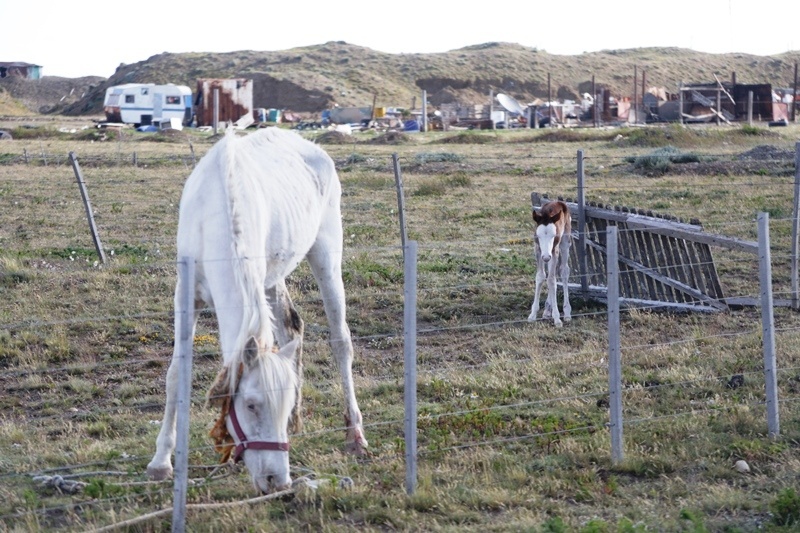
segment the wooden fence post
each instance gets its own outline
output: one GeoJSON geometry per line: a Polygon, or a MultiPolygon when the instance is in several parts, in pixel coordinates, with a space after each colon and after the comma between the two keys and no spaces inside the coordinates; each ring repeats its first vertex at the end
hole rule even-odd
{"type": "Polygon", "coordinates": [[[401,244],[405,255],[405,250],[407,235],[405,216],[404,192],[401,172],[398,160],[397,153],[392,153],[392,161],[395,177],[398,205],[400,229],[401,240],[401,244]]]}
{"type": "Polygon", "coordinates": [[[95,247],[101,262],[104,264],[107,262],[105,253],[102,246],[93,215],[93,212],[77,158],[74,152],[70,152],[69,155],[80,191],[84,205],[95,247]]]}

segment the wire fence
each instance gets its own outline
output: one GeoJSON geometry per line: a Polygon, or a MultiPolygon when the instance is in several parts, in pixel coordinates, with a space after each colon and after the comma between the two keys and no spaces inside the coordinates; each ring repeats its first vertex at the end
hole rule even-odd
{"type": "MultiPolygon", "coordinates": [[[[549,454],[566,438],[609,444],[608,340],[596,328],[564,327],[570,336],[586,336],[582,345],[573,344],[543,319],[531,324],[526,320],[533,284],[531,229],[518,221],[503,235],[480,223],[484,215],[476,211],[468,233],[442,227],[452,206],[428,201],[412,178],[406,201],[409,232],[439,237],[421,242],[417,299],[417,453],[423,469],[432,469],[443,458],[457,462],[459,453],[476,448],[513,449],[534,446],[549,454]],[[516,383],[495,382],[494,376],[530,375],[516,383]]],[[[88,434],[99,442],[113,434],[102,427],[119,412],[140,413],[139,433],[151,437],[163,410],[163,370],[171,337],[171,289],[177,264],[160,258],[151,245],[123,267],[96,265],[83,250],[75,260],[32,260],[37,272],[24,297],[73,283],[77,289],[87,272],[105,272],[103,283],[90,288],[115,289],[109,278],[125,276],[160,287],[160,302],[125,301],[124,309],[112,304],[59,307],[55,301],[45,316],[0,315],[0,332],[7,347],[18,341],[27,348],[0,368],[7,403],[2,424],[7,428],[23,423],[42,433],[68,434],[71,425],[87,421],[95,426],[88,434]],[[162,376],[143,397],[132,387],[130,397],[118,394],[110,406],[93,400],[92,372],[111,377],[120,369],[162,376]],[[93,359],[58,364],[58,356],[38,361],[36,354],[57,352],[51,346],[75,336],[101,335],[96,344],[109,347],[108,333],[126,336],[129,346],[93,359]],[[74,397],[73,410],[63,413],[38,402],[38,391],[55,385],[74,397]]],[[[765,411],[762,335],[756,308],[726,320],[710,317],[682,318],[680,331],[663,326],[671,317],[654,313],[656,306],[622,309],[620,315],[624,421],[636,446],[649,445],[647,426],[663,430],[688,417],[708,419],[765,411]],[[681,369],[696,367],[696,374],[676,375],[669,366],[680,361],[681,369]],[[643,324],[652,326],[647,339],[640,338],[643,324]]],[[[359,349],[381,357],[354,365],[358,393],[371,397],[381,390],[395,390],[403,384],[402,249],[396,245],[371,245],[359,216],[385,218],[389,229],[397,214],[391,212],[394,181],[386,179],[367,197],[348,204],[348,182],[362,172],[392,173],[391,163],[367,161],[337,162],[345,184],[345,228],[355,228],[345,239],[345,280],[372,289],[348,306],[391,309],[379,316],[379,325],[356,313],[353,340],[359,349]]],[[[31,460],[4,464],[0,481],[66,490],[62,480],[90,480],[66,502],[4,513],[0,520],[9,526],[25,524],[65,512],[81,517],[75,506],[112,509],[130,502],[131,496],[112,497],[97,488],[97,479],[109,479],[110,484],[142,483],[135,498],[141,511],[170,503],[170,485],[139,479],[146,456],[92,451],[74,453],[43,469],[31,440],[17,437],[20,447],[12,452],[31,455],[31,460]]],[[[766,164],[775,172],[768,180],[737,182],[737,188],[758,190],[765,204],[778,197],[771,229],[774,296],[790,297],[791,231],[792,176],[781,168],[794,159],[786,158],[766,164]]],[[[310,272],[302,270],[289,284],[299,308],[310,311],[306,342],[312,359],[305,383],[319,395],[340,395],[338,372],[320,361],[328,339],[317,296],[310,288],[310,272]]],[[[781,419],[797,425],[800,357],[794,350],[800,327],[793,314],[781,314],[773,324],[779,356],[776,371],[781,419]]],[[[379,444],[362,465],[403,457],[406,445],[399,441],[407,417],[400,405],[379,405],[365,411],[365,432],[378,435],[379,444]]],[[[199,385],[190,397],[193,411],[189,457],[192,484],[215,487],[237,472],[197,463],[196,458],[213,458],[213,446],[202,440],[209,417],[201,408],[207,398],[199,385]]],[[[758,257],[726,252],[713,258],[733,298],[760,295],[758,257]]],[[[678,201],[664,205],[663,210],[687,220],[697,214],[693,200],[725,187],[724,182],[676,186],[672,183],[653,183],[642,198],[668,194],[678,201]]],[[[196,338],[195,384],[211,382],[220,359],[213,316],[219,309],[203,312],[196,338]]],[[[744,220],[726,216],[703,222],[717,233],[751,239],[757,236],[755,213],[747,213],[744,220]]],[[[608,175],[586,182],[587,197],[610,198],[643,191],[608,175]]],[[[345,428],[323,426],[315,421],[291,439],[303,447],[340,440],[345,428]]],[[[602,324],[608,319],[606,306],[584,301],[573,315],[573,324],[602,324]]],[[[503,169],[503,160],[487,157],[469,157],[468,167],[503,169]]],[[[89,186],[90,193],[114,195],[118,183],[111,179],[89,186]]],[[[628,158],[595,158],[587,160],[598,168],[629,163],[628,158]]],[[[413,177],[419,157],[401,158],[401,167],[413,177]]],[[[550,164],[554,159],[531,158],[530,168],[550,164]]],[[[574,158],[563,157],[558,160],[565,175],[574,158]]],[[[576,196],[575,186],[563,184],[560,194],[576,196]]],[[[80,161],[86,168],[100,168],[112,161],[89,163],[80,161]]],[[[398,241],[398,230],[375,241],[398,241]]],[[[524,202],[514,208],[523,214],[531,208],[524,202]]],[[[713,157],[736,162],[729,153],[713,157]]],[[[57,156],[41,157],[56,166],[57,156]]],[[[15,160],[5,165],[37,164],[15,160]]],[[[296,477],[310,473],[295,467],[296,477]]],[[[174,163],[189,168],[186,159],[174,163]]]]}

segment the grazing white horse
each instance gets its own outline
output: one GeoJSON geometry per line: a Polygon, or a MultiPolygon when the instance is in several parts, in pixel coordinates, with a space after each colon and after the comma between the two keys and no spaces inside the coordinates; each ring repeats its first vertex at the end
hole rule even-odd
{"type": "MultiPolygon", "coordinates": [[[[332,160],[322,149],[292,132],[270,127],[240,138],[232,129],[204,156],[185,184],[181,200],[177,241],[177,256],[196,259],[194,328],[199,310],[206,306],[215,308],[223,360],[221,370],[208,395],[209,403],[220,407],[220,418],[211,434],[226,461],[232,452],[235,460],[243,459],[257,488],[264,493],[289,487],[288,432],[289,416],[294,433],[301,428],[302,346],[303,324],[286,290],[285,279],[306,257],[319,286],[330,329],[330,344],[341,374],[345,403],[346,451],[362,454],[367,447],[352,377],[353,346],[345,317],[345,295],[341,272],[343,246],[340,204],[341,186],[332,160]],[[274,341],[282,348],[274,353],[274,341]]],[[[171,455],[175,448],[178,366],[176,352],[167,373],[165,411],[155,454],[147,468],[150,478],[163,479],[172,474],[171,455]]],[[[177,277],[176,308],[181,285],[188,281],[177,277]]],[[[177,332],[179,316],[176,312],[175,325],[177,332]]]]}
{"type": "Polygon", "coordinates": [[[542,283],[547,280],[548,293],[542,318],[553,318],[555,326],[561,327],[562,323],[557,305],[556,272],[560,273],[562,283],[564,320],[571,321],[571,306],[569,302],[568,280],[570,271],[569,264],[569,251],[571,243],[571,215],[567,204],[562,201],[556,200],[545,203],[538,212],[533,210],[533,219],[536,225],[534,242],[537,266],[535,282],[535,294],[528,320],[532,321],[536,320],[539,307],[542,283]],[[548,270],[545,275],[545,264],[548,270]]]}

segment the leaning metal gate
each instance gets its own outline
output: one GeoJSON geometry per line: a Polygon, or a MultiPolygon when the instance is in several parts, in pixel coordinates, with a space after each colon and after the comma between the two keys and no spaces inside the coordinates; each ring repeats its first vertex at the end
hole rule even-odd
{"type": "MultiPolygon", "coordinates": [[[[618,226],[619,288],[620,303],[625,305],[655,307],[697,311],[718,311],[728,309],[731,301],[726,300],[713,258],[710,245],[757,254],[759,246],[754,242],[705,233],[699,223],[686,223],[673,217],[666,217],[624,207],[604,206],[592,203],[583,206],[584,228],[583,239],[577,230],[580,205],[569,199],[558,198],[569,205],[573,218],[573,239],[569,259],[572,276],[579,276],[580,284],[570,283],[570,290],[596,300],[606,300],[607,266],[606,230],[611,225],[618,226]]],[[[550,199],[534,192],[531,196],[533,210],[537,210],[550,199]]],[[[735,305],[759,305],[756,301],[750,302],[737,299],[735,305]]]]}

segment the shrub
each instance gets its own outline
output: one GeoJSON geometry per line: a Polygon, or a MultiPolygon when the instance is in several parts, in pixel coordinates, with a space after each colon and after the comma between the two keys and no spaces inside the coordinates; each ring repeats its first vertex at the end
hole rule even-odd
{"type": "Polygon", "coordinates": [[[633,163],[634,167],[647,171],[664,172],[668,171],[672,164],[678,164],[694,162],[700,162],[699,156],[695,154],[683,152],[672,146],[667,146],[658,149],[646,155],[638,156],[634,158],[629,158],[629,161],[633,163]]]}
{"type": "Polygon", "coordinates": [[[800,525],[800,495],[792,488],[787,488],[780,492],[777,498],[770,505],[770,509],[773,514],[773,521],[780,526],[785,526],[800,525]]]}

